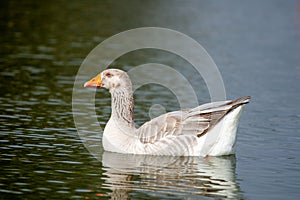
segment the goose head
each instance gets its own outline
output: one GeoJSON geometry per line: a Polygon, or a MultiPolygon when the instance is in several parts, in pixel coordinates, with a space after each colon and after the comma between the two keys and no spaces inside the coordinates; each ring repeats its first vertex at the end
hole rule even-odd
{"type": "Polygon", "coordinates": [[[117,69],[107,69],[102,72],[95,77],[88,81],[84,84],[84,87],[102,87],[107,89],[111,92],[115,90],[131,89],[131,82],[127,73],[121,70],[117,69]]]}

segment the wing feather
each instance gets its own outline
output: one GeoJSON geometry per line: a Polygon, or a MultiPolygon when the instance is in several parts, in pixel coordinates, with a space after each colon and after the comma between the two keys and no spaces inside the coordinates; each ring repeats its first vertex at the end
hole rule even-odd
{"type": "Polygon", "coordinates": [[[210,103],[204,104],[195,108],[191,109],[183,110],[167,113],[151,120],[152,121],[147,122],[138,129],[136,131],[139,138],[142,143],[146,144],[148,143],[153,144],[157,142],[168,143],[168,139],[174,143],[177,137],[186,138],[182,141],[194,140],[192,139],[196,137],[200,137],[204,135],[222,119],[227,114],[234,109],[240,106],[249,102],[249,96],[246,96],[233,101],[226,101],[210,103]]]}

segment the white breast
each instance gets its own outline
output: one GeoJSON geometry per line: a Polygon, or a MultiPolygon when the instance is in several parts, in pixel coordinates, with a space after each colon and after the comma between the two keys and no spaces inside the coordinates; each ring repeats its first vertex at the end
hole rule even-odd
{"type": "Polygon", "coordinates": [[[144,154],[142,144],[134,134],[135,133],[135,129],[127,126],[122,126],[118,121],[113,119],[114,118],[110,118],[104,130],[103,139],[102,139],[104,150],[113,152],[122,153],[143,154],[144,154]]]}

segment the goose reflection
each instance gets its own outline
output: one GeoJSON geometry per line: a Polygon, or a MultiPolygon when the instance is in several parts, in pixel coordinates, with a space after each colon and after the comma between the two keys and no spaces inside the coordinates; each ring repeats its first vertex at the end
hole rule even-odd
{"type": "Polygon", "coordinates": [[[204,196],[220,198],[242,198],[240,190],[235,177],[235,156],[219,157],[209,157],[205,158],[197,157],[152,156],[146,155],[139,155],[121,154],[108,152],[104,152],[102,157],[104,176],[104,188],[112,190],[110,196],[114,199],[130,199],[131,195],[142,197],[147,196],[152,198],[174,197],[180,198],[190,196],[194,198],[204,197],[204,196]]]}

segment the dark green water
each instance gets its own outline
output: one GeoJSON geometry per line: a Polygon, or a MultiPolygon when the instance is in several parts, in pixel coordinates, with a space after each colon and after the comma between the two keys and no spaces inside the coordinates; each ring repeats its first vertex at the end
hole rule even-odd
{"type": "MultiPolygon", "coordinates": [[[[1,165],[0,192],[0,199],[93,199],[104,198],[127,199],[207,199],[233,198],[238,199],[297,199],[300,195],[299,173],[300,159],[300,108],[298,104],[300,100],[300,40],[299,36],[300,26],[299,1],[256,1],[242,2],[231,0],[225,2],[213,1],[114,1],[5,1],[0,1],[0,55],[0,161],[1,165]],[[222,74],[229,99],[247,95],[253,96],[252,102],[248,105],[243,114],[238,132],[237,151],[236,156],[203,159],[197,158],[163,157],[122,155],[100,151],[98,160],[89,154],[78,135],[74,124],[72,112],[72,90],[77,71],[87,54],[103,40],[122,31],[143,26],[156,26],[170,28],[187,34],[202,44],[214,59],[222,74]]],[[[205,84],[185,61],[169,53],[147,49],[130,53],[119,58],[110,66],[127,70],[144,63],[155,62],[166,64],[183,71],[192,83],[203,83],[192,86],[199,88],[197,95],[201,104],[210,100],[205,84]]],[[[153,104],[161,104],[169,111],[175,110],[179,107],[172,93],[162,87],[155,85],[141,87],[135,94],[136,100],[135,117],[139,125],[148,120],[148,109],[153,104]]],[[[98,121],[103,129],[110,115],[110,96],[105,90],[99,90],[96,96],[98,121]]],[[[91,134],[93,140],[101,141],[102,136],[97,132],[91,134]]]]}

